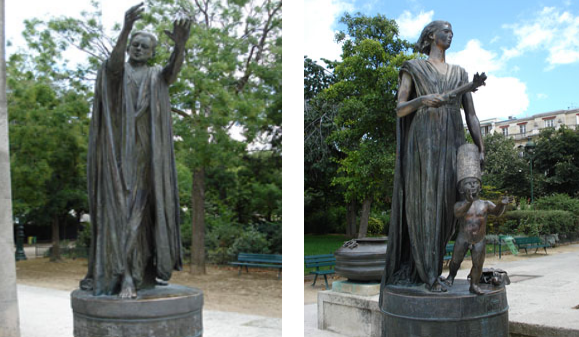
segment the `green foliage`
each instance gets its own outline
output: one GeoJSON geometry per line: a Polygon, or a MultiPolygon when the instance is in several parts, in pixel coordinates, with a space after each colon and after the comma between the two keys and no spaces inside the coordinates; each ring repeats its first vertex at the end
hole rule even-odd
{"type": "Polygon", "coordinates": [[[76,242],[76,247],[79,248],[87,249],[88,250],[90,246],[92,237],[91,224],[87,222],[83,224],[83,228],[82,229],[79,233],[76,242]]]}
{"type": "Polygon", "coordinates": [[[546,128],[542,130],[536,142],[536,146],[534,160],[534,169],[539,177],[543,177],[539,184],[539,194],[546,194],[563,193],[573,196],[577,195],[579,190],[579,130],[573,130],[561,125],[560,129],[546,128]]]}
{"type": "Polygon", "coordinates": [[[577,232],[579,228],[572,213],[565,211],[557,210],[545,211],[523,210],[518,210],[505,213],[505,218],[512,221],[507,223],[505,229],[520,234],[535,235],[533,236],[541,235],[563,233],[577,232]]]}
{"type": "Polygon", "coordinates": [[[530,197],[530,172],[528,164],[520,155],[520,149],[514,148],[514,140],[505,137],[501,134],[495,133],[490,133],[484,137],[485,151],[485,158],[484,173],[482,179],[483,186],[482,197],[493,200],[497,199],[497,195],[508,194],[523,198],[530,197]]]}
{"type": "Polygon", "coordinates": [[[369,217],[367,234],[370,236],[376,236],[381,235],[384,233],[384,229],[385,225],[383,221],[381,219],[374,217],[371,216],[369,217]]]}
{"type": "Polygon", "coordinates": [[[539,199],[535,200],[534,207],[538,210],[563,210],[572,213],[575,217],[579,217],[579,199],[575,199],[570,197],[569,195],[560,193],[561,194],[555,194],[548,196],[542,197],[539,199]]]}
{"type": "Polygon", "coordinates": [[[346,208],[343,206],[331,206],[323,203],[323,199],[319,199],[319,201],[314,204],[310,203],[305,208],[305,212],[307,215],[304,231],[308,234],[317,234],[340,233],[345,232],[346,222],[346,208]]]}
{"type": "MultiPolygon", "coordinates": [[[[353,201],[358,202],[368,198],[376,200],[390,193],[394,173],[395,151],[396,92],[398,84],[398,71],[403,62],[414,57],[407,53],[410,43],[398,38],[398,28],[395,22],[380,15],[368,17],[358,13],[354,15],[346,14],[340,19],[347,29],[336,34],[336,42],[342,43],[342,62],[326,62],[334,72],[330,78],[324,70],[306,58],[304,64],[304,95],[308,98],[305,111],[305,190],[306,232],[311,232],[321,214],[318,210],[332,208],[340,203],[353,201]],[[320,90],[329,85],[328,89],[320,90]]],[[[327,216],[323,223],[330,222],[327,216]]]]}
{"type": "Polygon", "coordinates": [[[268,240],[266,234],[258,231],[255,227],[251,226],[244,228],[238,225],[221,223],[213,225],[206,237],[206,247],[208,255],[210,261],[217,264],[224,264],[236,260],[237,256],[240,252],[251,253],[270,253],[268,240]]]}
{"type": "Polygon", "coordinates": [[[86,190],[86,148],[88,129],[89,94],[75,86],[75,81],[66,78],[66,72],[60,72],[56,65],[60,59],[60,55],[49,35],[35,31],[36,21],[27,23],[24,35],[27,40],[29,51],[11,55],[7,64],[7,74],[10,144],[14,213],[22,222],[57,226],[65,222],[68,214],[72,211],[79,216],[87,211],[86,190]]]}

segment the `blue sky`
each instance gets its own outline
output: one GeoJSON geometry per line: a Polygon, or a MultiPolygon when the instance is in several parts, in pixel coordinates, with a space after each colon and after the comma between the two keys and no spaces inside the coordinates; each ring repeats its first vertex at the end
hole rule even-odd
{"type": "Polygon", "coordinates": [[[399,24],[401,36],[412,42],[416,41],[423,27],[432,20],[446,20],[452,24],[454,33],[452,45],[447,52],[447,62],[460,65],[468,71],[470,77],[476,72],[484,71],[489,75],[487,85],[474,94],[475,108],[480,120],[494,117],[505,119],[509,116],[523,117],[538,113],[579,107],[579,86],[576,81],[579,76],[579,0],[541,1],[534,0],[520,1],[432,1],[410,0],[391,1],[365,0],[304,0],[304,54],[316,59],[322,58],[339,59],[340,47],[333,40],[333,31],[345,28],[337,22],[344,12],[359,12],[371,16],[381,13],[399,24]]]}

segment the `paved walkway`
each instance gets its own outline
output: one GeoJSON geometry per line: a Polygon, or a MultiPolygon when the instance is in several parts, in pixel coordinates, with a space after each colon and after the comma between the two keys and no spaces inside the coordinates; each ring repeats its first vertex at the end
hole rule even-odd
{"type": "MultiPolygon", "coordinates": [[[[531,257],[532,251],[526,256],[523,251],[517,260],[508,262],[499,260],[485,265],[485,267],[500,268],[507,271],[511,279],[511,284],[507,286],[507,292],[509,307],[509,318],[511,330],[516,327],[517,332],[525,332],[532,336],[554,336],[579,337],[579,308],[579,289],[579,245],[568,246],[573,251],[562,253],[545,255],[541,252],[531,257]]],[[[304,309],[304,336],[311,337],[341,337],[344,335],[317,329],[317,304],[305,304],[304,309]]],[[[466,278],[470,269],[462,268],[456,278],[466,278]]]]}
{"type": "MultiPolygon", "coordinates": [[[[20,312],[21,337],[73,337],[73,327],[72,310],[70,306],[70,293],[65,291],[22,285],[18,285],[18,297],[20,312]]],[[[282,318],[275,318],[226,312],[203,310],[204,337],[271,337],[282,336],[282,318]]]]}

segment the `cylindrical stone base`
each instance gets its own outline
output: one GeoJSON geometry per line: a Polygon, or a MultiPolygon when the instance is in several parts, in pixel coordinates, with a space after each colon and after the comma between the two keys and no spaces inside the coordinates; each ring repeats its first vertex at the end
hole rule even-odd
{"type": "Polygon", "coordinates": [[[200,289],[174,285],[168,285],[139,291],[137,299],[121,299],[117,296],[93,296],[91,292],[80,290],[73,291],[71,295],[71,301],[74,319],[74,337],[198,337],[202,336],[202,316],[203,294],[200,289]]]}
{"type": "Polygon", "coordinates": [[[382,337],[430,337],[434,336],[457,337],[469,336],[474,337],[508,337],[508,306],[505,288],[488,285],[480,285],[486,293],[482,296],[469,293],[469,283],[465,280],[456,280],[453,286],[446,293],[433,293],[427,290],[422,286],[409,287],[395,286],[386,286],[383,291],[383,301],[381,309],[383,315],[382,332],[382,337]]]}

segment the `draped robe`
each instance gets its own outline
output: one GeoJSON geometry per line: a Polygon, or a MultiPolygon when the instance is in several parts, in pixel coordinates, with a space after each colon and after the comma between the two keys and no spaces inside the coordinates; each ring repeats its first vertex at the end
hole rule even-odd
{"type": "Polygon", "coordinates": [[[135,77],[135,70],[126,62],[121,71],[115,73],[108,69],[106,60],[98,74],[96,85],[89,139],[88,160],[88,197],[92,229],[92,240],[89,256],[89,269],[84,281],[85,287],[93,290],[94,295],[110,295],[119,293],[125,271],[129,270],[137,289],[154,287],[156,278],[168,281],[173,270],[182,270],[181,242],[179,228],[179,205],[168,84],[162,75],[162,69],[158,66],[146,68],[142,77],[135,77]],[[128,246],[129,234],[132,230],[136,234],[135,244],[132,248],[128,246]]]}
{"type": "MultiPolygon", "coordinates": [[[[458,147],[466,142],[460,110],[462,95],[452,99],[449,103],[438,108],[423,106],[413,113],[397,119],[397,153],[390,227],[385,269],[381,286],[382,290],[387,284],[412,285],[424,283],[431,287],[442,272],[443,260],[446,245],[453,233],[457,222],[454,216],[453,208],[458,196],[456,185],[456,158],[458,147]]],[[[442,74],[427,60],[412,60],[404,63],[400,72],[400,78],[405,71],[412,77],[415,94],[408,99],[430,94],[442,94],[469,82],[468,75],[460,66],[448,65],[446,74],[442,74]]]]}

